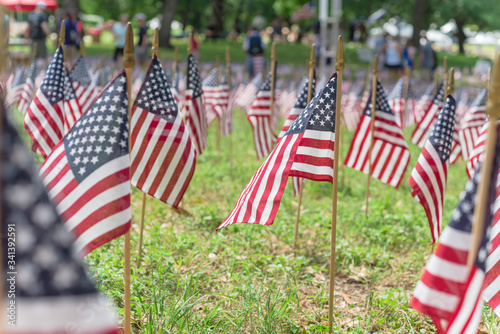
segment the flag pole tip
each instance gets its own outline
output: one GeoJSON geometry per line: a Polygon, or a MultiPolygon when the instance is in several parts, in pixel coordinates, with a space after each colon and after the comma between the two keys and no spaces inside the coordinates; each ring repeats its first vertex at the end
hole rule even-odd
{"type": "Polygon", "coordinates": [[[451,67],[449,71],[448,83],[447,92],[449,94],[453,94],[454,92],[454,67],[451,67]]]}
{"type": "Polygon", "coordinates": [[[124,68],[133,68],[135,64],[134,50],[133,35],[133,30],[132,26],[130,22],[128,22],[127,25],[126,29],[125,42],[124,49],[123,64],[124,68]]]}
{"type": "Polygon", "coordinates": [[[159,50],[159,31],[158,27],[156,28],[155,28],[153,37],[152,48],[152,52],[154,55],[158,56],[159,50]]]}
{"type": "Polygon", "coordinates": [[[336,71],[343,71],[345,66],[344,65],[344,55],[343,44],[343,40],[341,35],[339,35],[338,38],[337,46],[336,59],[336,63],[335,65],[336,71]]]}

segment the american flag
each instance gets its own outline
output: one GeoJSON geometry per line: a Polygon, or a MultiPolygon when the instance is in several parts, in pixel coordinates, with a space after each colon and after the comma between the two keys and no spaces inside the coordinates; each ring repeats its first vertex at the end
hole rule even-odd
{"type": "Polygon", "coordinates": [[[196,162],[196,155],[194,146],[187,131],[172,94],[165,74],[156,55],[151,63],[144,82],[132,109],[131,130],[131,164],[132,184],[152,196],[176,208],[181,200],[189,184],[194,173],[196,162]]]}
{"type": "Polygon", "coordinates": [[[84,57],[80,56],[77,60],[73,68],[69,74],[72,81],[73,87],[78,100],[78,103],[81,107],[82,112],[84,113],[88,110],[92,103],[99,93],[99,92],[94,82],[91,77],[84,57]]]}
{"type": "Polygon", "coordinates": [[[325,87],[311,101],[280,140],[270,155],[252,178],[241,194],[235,206],[229,215],[220,225],[217,229],[239,222],[267,225],[271,225],[276,215],[289,176],[295,176],[307,178],[316,181],[324,181],[333,182],[333,153],[334,147],[337,74],[334,73],[325,87]]]}
{"type": "Polygon", "coordinates": [[[15,78],[6,95],[5,100],[5,107],[8,108],[12,107],[14,104],[18,103],[21,97],[24,87],[26,79],[25,71],[20,68],[15,71],[15,78]]]}
{"type": "Polygon", "coordinates": [[[66,227],[73,233],[77,250],[84,256],[101,245],[129,231],[131,221],[128,134],[128,102],[125,74],[123,70],[105,89],[88,110],[77,122],[67,135],[57,145],[40,168],[40,174],[51,198],[56,205],[57,210],[65,222],[66,227]]]}
{"type": "Polygon", "coordinates": [[[24,126],[32,139],[33,143],[32,150],[40,154],[45,158],[51,153],[53,148],[59,143],[63,136],[64,130],[64,89],[65,79],[64,75],[63,52],[61,46],[59,46],[47,70],[47,72],[39,89],[25,116],[24,122],[24,126]]]}
{"type": "MultiPolygon", "coordinates": [[[[372,171],[371,176],[391,185],[397,188],[401,181],[410,159],[410,153],[407,145],[403,137],[402,131],[396,122],[395,117],[390,108],[382,85],[377,80],[376,99],[376,106],[374,130],[374,141],[371,155],[372,171]]],[[[345,161],[345,165],[368,175],[370,171],[369,160],[369,152],[371,144],[372,98],[370,93],[368,102],[352,141],[351,146],[345,161]]]]}
{"type": "Polygon", "coordinates": [[[480,133],[481,127],[485,124],[487,116],[486,111],[487,89],[482,89],[479,93],[469,109],[466,113],[464,118],[461,123],[459,133],[459,137],[462,150],[462,158],[467,161],[471,155],[480,133]]]}
{"type": "Polygon", "coordinates": [[[452,137],[455,119],[455,114],[456,102],[452,96],[448,95],[445,105],[439,114],[438,118],[429,138],[426,143],[414,169],[413,169],[409,182],[413,190],[412,195],[424,208],[428,219],[431,231],[432,243],[436,241],[439,236],[441,230],[444,201],[450,157],[453,141],[452,137]]]}
{"type": "Polygon", "coordinates": [[[83,114],[82,110],[79,103],[69,76],[67,73],[66,77],[64,91],[64,134],[68,133],[69,131],[83,114]]]}
{"type": "Polygon", "coordinates": [[[188,55],[188,71],[186,97],[186,103],[187,125],[198,156],[202,154],[207,144],[207,127],[208,127],[206,115],[204,108],[204,99],[201,81],[197,61],[193,55],[188,55]]]}
{"type": "MultiPolygon", "coordinates": [[[[466,171],[470,179],[471,178],[480,162],[483,158],[483,154],[485,150],[487,134],[487,130],[490,122],[486,122],[481,129],[480,134],[477,139],[473,150],[467,162],[466,167],[466,171]]],[[[497,123],[498,125],[498,120],[497,123]]]]}
{"type": "Polygon", "coordinates": [[[180,70],[179,65],[180,64],[176,63],[175,68],[175,73],[173,76],[171,84],[171,90],[174,98],[179,107],[179,104],[180,106],[182,101],[183,103],[183,98],[180,93],[180,70]]]}
{"type": "Polygon", "coordinates": [[[346,102],[342,109],[342,114],[346,125],[349,132],[355,131],[359,123],[362,111],[361,106],[361,101],[363,94],[363,88],[362,86],[356,91],[351,91],[347,96],[346,102]]]}
{"type": "Polygon", "coordinates": [[[442,83],[439,87],[437,92],[432,101],[421,120],[417,123],[416,127],[413,132],[411,139],[412,142],[422,148],[423,148],[429,136],[435,122],[440,109],[442,108],[444,91],[442,83]]]}
{"type": "MultiPolygon", "coordinates": [[[[453,213],[451,222],[443,232],[440,238],[435,254],[431,255],[421,279],[417,284],[411,304],[414,309],[431,317],[440,333],[476,333],[481,319],[483,302],[480,296],[482,291],[487,299],[491,296],[489,292],[492,277],[485,281],[485,272],[489,269],[490,263],[488,257],[490,246],[490,237],[492,222],[492,210],[487,210],[485,216],[485,230],[481,231],[483,237],[472,269],[467,266],[468,255],[470,250],[472,237],[471,233],[475,208],[477,199],[476,194],[480,173],[476,173],[473,178],[469,180],[460,198],[460,202],[453,213]]],[[[495,157],[492,170],[492,175],[487,208],[492,208],[495,198],[500,152],[497,138],[495,157]]],[[[498,284],[494,289],[498,291],[498,284]]]]}
{"type": "Polygon", "coordinates": [[[260,73],[255,75],[251,82],[247,84],[236,99],[236,104],[242,108],[247,112],[250,108],[252,104],[255,99],[262,81],[262,74],[260,73]]]}
{"type": "MultiPolygon", "coordinates": [[[[215,108],[219,103],[221,92],[221,88],[217,81],[218,69],[214,68],[207,76],[202,83],[203,94],[205,98],[205,107],[208,127],[216,118],[221,117],[222,108],[215,108]]],[[[226,97],[226,105],[227,103],[227,95],[226,97]]]]}
{"type": "Polygon", "coordinates": [[[426,112],[429,108],[432,102],[433,98],[432,94],[434,90],[434,86],[432,84],[427,87],[427,89],[422,96],[418,101],[415,106],[413,113],[413,117],[416,124],[420,123],[420,122],[425,115],[426,112]]]}
{"type": "Polygon", "coordinates": [[[271,110],[271,80],[272,74],[269,72],[266,79],[261,86],[256,98],[247,114],[247,117],[253,129],[253,133],[254,143],[258,159],[265,157],[271,152],[276,141],[276,137],[272,129],[271,110]]]}
{"type": "Polygon", "coordinates": [[[215,106],[221,116],[220,120],[221,124],[221,134],[223,137],[228,135],[232,133],[233,127],[233,118],[234,94],[236,92],[231,92],[230,88],[228,84],[228,77],[231,73],[226,73],[222,76],[220,84],[220,93],[218,102],[215,106]]]}
{"type": "MultiPolygon", "coordinates": [[[[307,106],[309,79],[305,78],[302,82],[297,99],[294,106],[291,110],[288,116],[278,137],[282,138],[297,118],[307,106]]],[[[292,181],[294,192],[294,196],[298,196],[303,188],[305,183],[305,179],[297,177],[292,177],[292,181]]],[[[315,90],[315,79],[313,79],[312,92],[316,91],[315,90]]]]}
{"type": "Polygon", "coordinates": [[[16,317],[11,326],[7,326],[7,319],[2,321],[2,325],[7,333],[35,333],[39,334],[66,333],[75,329],[82,333],[109,334],[118,334],[113,313],[108,307],[109,303],[100,296],[85,267],[79,254],[75,251],[72,237],[64,226],[45,190],[37,172],[33,159],[12,124],[5,115],[5,110],[2,110],[2,200],[2,219],[3,253],[5,257],[2,262],[4,278],[15,277],[15,297],[7,299],[7,294],[3,294],[5,309],[13,304],[16,317]],[[10,256],[14,261],[7,261],[8,249],[7,237],[17,236],[16,252],[10,256]]]}
{"type": "Polygon", "coordinates": [[[33,100],[35,93],[36,88],[35,87],[35,82],[37,75],[37,71],[36,58],[31,65],[21,94],[18,105],[18,110],[25,116],[33,100]]]}
{"type": "Polygon", "coordinates": [[[413,99],[411,93],[411,85],[408,86],[408,92],[405,104],[404,89],[405,81],[406,81],[405,77],[401,77],[398,81],[394,87],[388,95],[388,101],[392,111],[393,111],[396,118],[397,123],[401,128],[410,126],[413,122],[412,123],[413,114],[411,111],[411,107],[413,103],[413,99]]]}

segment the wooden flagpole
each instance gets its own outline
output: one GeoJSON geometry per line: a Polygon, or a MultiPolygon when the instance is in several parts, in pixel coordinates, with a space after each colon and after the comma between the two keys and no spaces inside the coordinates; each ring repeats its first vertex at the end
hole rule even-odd
{"type": "MultiPolygon", "coordinates": [[[[8,48],[6,36],[8,32],[6,31],[5,12],[3,5],[0,5],[0,52],[1,50],[0,59],[0,73],[7,67],[7,58],[8,48]]],[[[5,310],[6,297],[5,294],[5,269],[2,262],[0,266],[0,307],[5,310]]],[[[4,244],[7,237],[4,233],[3,224],[3,213],[0,205],[0,259],[4,260],[4,244]]],[[[4,128],[3,127],[3,114],[5,111],[3,104],[0,110],[0,149],[2,149],[2,137],[4,128]]],[[[4,319],[0,324],[0,334],[4,334],[6,330],[5,325],[6,321],[4,319]]],[[[0,203],[3,201],[2,195],[3,185],[0,181],[0,203]]],[[[0,177],[2,172],[2,165],[0,160],[0,177]]]]}
{"type": "Polygon", "coordinates": [[[335,262],[336,252],[335,253],[336,239],[337,207],[338,193],[337,195],[338,185],[338,165],[340,141],[340,132],[336,130],[340,123],[340,115],[342,96],[342,76],[344,68],[344,60],[342,36],[340,34],[338,38],[335,68],[337,72],[336,110],[335,111],[335,133],[334,154],[332,202],[331,242],[330,269],[329,302],[329,332],[333,333],[333,319],[334,297],[335,262]]]}
{"type": "MultiPolygon", "coordinates": [[[[220,117],[221,116],[217,117],[216,140],[216,148],[219,153],[220,151],[220,147],[221,127],[221,121],[220,117]]],[[[216,59],[216,68],[217,70],[216,75],[216,79],[217,87],[219,87],[220,83],[220,75],[219,71],[220,67],[220,58],[217,54],[216,59]]]]}
{"type": "Polygon", "coordinates": [[[82,39],[80,43],[80,48],[81,56],[85,56],[86,52],[86,48],[85,46],[84,39],[82,39]]]}
{"type": "Polygon", "coordinates": [[[407,65],[405,65],[405,77],[403,94],[404,102],[403,107],[401,113],[401,128],[404,128],[404,124],[406,109],[409,92],[409,87],[411,75],[411,68],[407,65]]]}
{"type": "MultiPolygon", "coordinates": [[[[124,48],[123,65],[125,69],[127,81],[128,108],[129,124],[129,151],[131,146],[130,137],[131,128],[130,123],[132,103],[131,92],[132,94],[132,70],[135,64],[133,34],[132,24],[129,21],[127,24],[125,42],[124,48]]],[[[130,248],[130,228],[125,235],[124,264],[124,306],[125,310],[124,327],[124,334],[131,334],[131,282],[130,278],[131,274],[130,257],[131,253],[130,248]]]]}
{"type": "MultiPolygon", "coordinates": [[[[230,53],[229,46],[226,46],[225,52],[226,68],[227,83],[229,91],[228,102],[228,108],[229,106],[229,100],[231,96],[231,70],[230,53]]],[[[233,146],[232,135],[232,131],[228,134],[229,138],[229,142],[230,158],[229,157],[230,163],[230,169],[232,172],[233,166],[233,146]]],[[[232,113],[232,109],[230,112],[232,113]]],[[[228,110],[225,111],[228,112],[228,110]]]]}
{"type": "MultiPolygon", "coordinates": [[[[140,226],[139,244],[138,259],[137,257],[136,267],[139,268],[141,263],[142,257],[142,251],[143,239],[145,219],[146,204],[147,200],[147,196],[146,192],[143,192],[142,201],[142,206],[140,226]]],[[[155,55],[158,56],[159,50],[159,30],[157,27],[154,32],[152,46],[152,59],[155,55]]]]}
{"type": "Polygon", "coordinates": [[[447,90],[448,82],[448,60],[446,56],[445,56],[443,60],[443,88],[444,92],[443,97],[443,104],[446,100],[446,98],[448,94],[447,90]]]}
{"type": "Polygon", "coordinates": [[[468,257],[468,266],[472,267],[476,259],[485,226],[485,220],[486,210],[490,209],[488,197],[495,152],[497,139],[497,121],[500,114],[500,53],[497,53],[491,74],[491,79],[489,84],[488,99],[486,106],[487,112],[489,116],[489,123],[483,162],[481,166],[480,174],[480,181],[478,185],[476,205],[473,221],[471,247],[468,257]]]}
{"type": "MultiPolygon", "coordinates": [[[[308,88],[307,105],[311,101],[313,92],[312,90],[313,86],[314,74],[316,59],[315,48],[315,44],[312,44],[309,62],[309,74],[308,88]]],[[[298,231],[301,213],[301,207],[303,195],[303,187],[299,187],[299,199],[297,211],[297,216],[296,220],[294,238],[293,247],[294,251],[297,247],[298,231]]],[[[299,184],[301,182],[299,179],[299,184]]],[[[305,181],[304,184],[305,186],[305,181]]]]}
{"type": "MultiPolygon", "coordinates": [[[[275,132],[274,131],[276,126],[275,121],[275,112],[276,112],[274,107],[275,93],[275,83],[276,59],[275,42],[272,43],[271,52],[271,83],[270,90],[271,88],[270,105],[270,113],[271,121],[270,119],[271,127],[271,131],[275,132]]],[[[270,142],[273,139],[269,138],[270,142]]]]}
{"type": "MultiPolygon", "coordinates": [[[[369,170],[367,180],[366,199],[365,216],[368,217],[369,207],[370,187],[370,183],[372,171],[372,156],[371,158],[373,148],[374,140],[374,132],[376,116],[376,106],[377,84],[377,73],[378,71],[377,66],[374,66],[373,72],[372,87],[372,105],[371,126],[370,135],[371,137],[369,150],[368,155],[369,170]]],[[[375,64],[378,64],[378,55],[375,55],[375,64]]]]}

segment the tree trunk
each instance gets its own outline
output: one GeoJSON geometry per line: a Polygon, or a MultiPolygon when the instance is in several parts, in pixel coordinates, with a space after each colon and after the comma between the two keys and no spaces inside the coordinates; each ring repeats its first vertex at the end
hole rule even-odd
{"type": "Polygon", "coordinates": [[[224,30],[224,23],[223,19],[224,15],[224,0],[211,0],[212,10],[212,15],[210,21],[210,26],[212,26],[214,30],[215,35],[220,35],[224,30]]]}
{"type": "Polygon", "coordinates": [[[163,18],[161,27],[159,31],[159,41],[160,47],[165,47],[170,48],[172,47],[170,42],[171,32],[171,24],[173,20],[176,13],[176,10],[179,0],[164,0],[162,12],[163,18]]]}
{"type": "Polygon", "coordinates": [[[415,0],[412,21],[413,29],[413,35],[411,41],[411,45],[418,48],[420,44],[420,32],[423,28],[424,21],[425,17],[426,4],[426,0],[415,0]]]}
{"type": "Polygon", "coordinates": [[[464,32],[463,30],[465,22],[464,21],[459,19],[455,19],[456,24],[457,28],[457,36],[459,47],[459,53],[461,54],[465,54],[464,44],[467,37],[464,32]]]}

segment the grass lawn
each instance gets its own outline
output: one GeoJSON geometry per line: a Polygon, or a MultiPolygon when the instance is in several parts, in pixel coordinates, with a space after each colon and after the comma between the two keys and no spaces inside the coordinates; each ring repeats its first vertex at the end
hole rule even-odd
{"type": "MultiPolygon", "coordinates": [[[[399,190],[372,179],[369,218],[364,217],[366,175],[344,167],[340,174],[336,254],[336,268],[330,268],[330,233],[332,186],[328,183],[306,181],[297,249],[292,249],[298,200],[294,198],[290,181],[286,190],[274,226],[235,224],[215,233],[215,229],[229,213],[245,186],[262,162],[256,160],[251,128],[242,110],[236,109],[234,119],[234,131],[232,137],[221,138],[220,151],[216,147],[215,126],[210,127],[208,149],[198,158],[196,171],[181,205],[189,213],[176,211],[153,198],[148,197],[142,266],[132,269],[132,312],[134,333],[316,333],[328,331],[328,289],[330,269],[335,269],[335,333],[435,333],[432,321],[408,307],[411,294],[430,254],[430,232],[423,208],[410,196],[411,190],[407,181],[420,152],[419,148],[409,143],[412,157],[399,190]],[[230,139],[234,148],[232,158],[230,152],[230,139]]],[[[94,250],[86,259],[101,292],[108,296],[123,316],[123,237],[94,250]]],[[[450,166],[443,221],[448,222],[467,179],[464,161],[450,166]]],[[[302,45],[277,45],[278,58],[283,62],[302,67],[309,55],[309,48],[302,45]]],[[[132,258],[134,265],[137,252],[142,193],[133,188],[132,205],[132,258]]],[[[214,61],[216,54],[223,55],[226,44],[220,42],[212,44],[200,43],[201,61],[214,61]]],[[[500,323],[489,307],[484,308],[482,329],[491,333],[500,331],[500,323]]],[[[113,46],[107,42],[88,46],[88,55],[111,54],[113,46]]],[[[356,45],[346,45],[346,65],[362,65],[355,55],[356,45]]],[[[353,135],[344,130],[340,155],[342,163],[353,135]]],[[[244,57],[240,44],[230,44],[231,54],[235,62],[242,62],[244,57]]],[[[181,59],[185,57],[185,42],[177,39],[181,59]]],[[[171,58],[173,50],[162,50],[161,56],[171,58]]],[[[405,136],[408,142],[412,129],[405,129],[405,136]]],[[[463,64],[476,62],[468,58],[456,64],[463,64]]]]}
{"type": "MultiPolygon", "coordinates": [[[[190,214],[182,214],[149,197],[147,205],[143,265],[132,272],[132,313],[135,333],[315,333],[327,331],[330,239],[331,185],[327,183],[306,182],[297,251],[292,249],[297,202],[289,182],[274,226],[236,224],[215,233],[215,229],[231,210],[244,187],[261,163],[256,160],[250,125],[241,110],[235,110],[235,130],[232,137],[234,148],[233,164],[230,158],[230,138],[222,138],[220,151],[216,149],[214,127],[210,128],[208,149],[199,157],[195,174],[181,205],[190,214]]],[[[430,253],[430,232],[423,208],[412,198],[407,180],[420,151],[418,147],[411,145],[412,160],[398,191],[376,180],[372,181],[369,218],[364,217],[365,175],[344,167],[340,172],[335,293],[335,333],[434,333],[434,328],[429,318],[423,317],[409,307],[409,299],[430,253]]],[[[87,260],[101,291],[111,298],[123,313],[123,237],[93,252],[87,260]]],[[[444,216],[447,223],[467,179],[464,161],[450,167],[444,216]]],[[[134,188],[133,198],[132,261],[136,259],[142,194],[134,188]]],[[[500,324],[489,308],[485,307],[482,327],[492,332],[500,331],[500,324]]],[[[345,156],[353,134],[344,131],[341,157],[345,156]]],[[[407,130],[404,134],[408,140],[411,131],[407,130]]]]}

